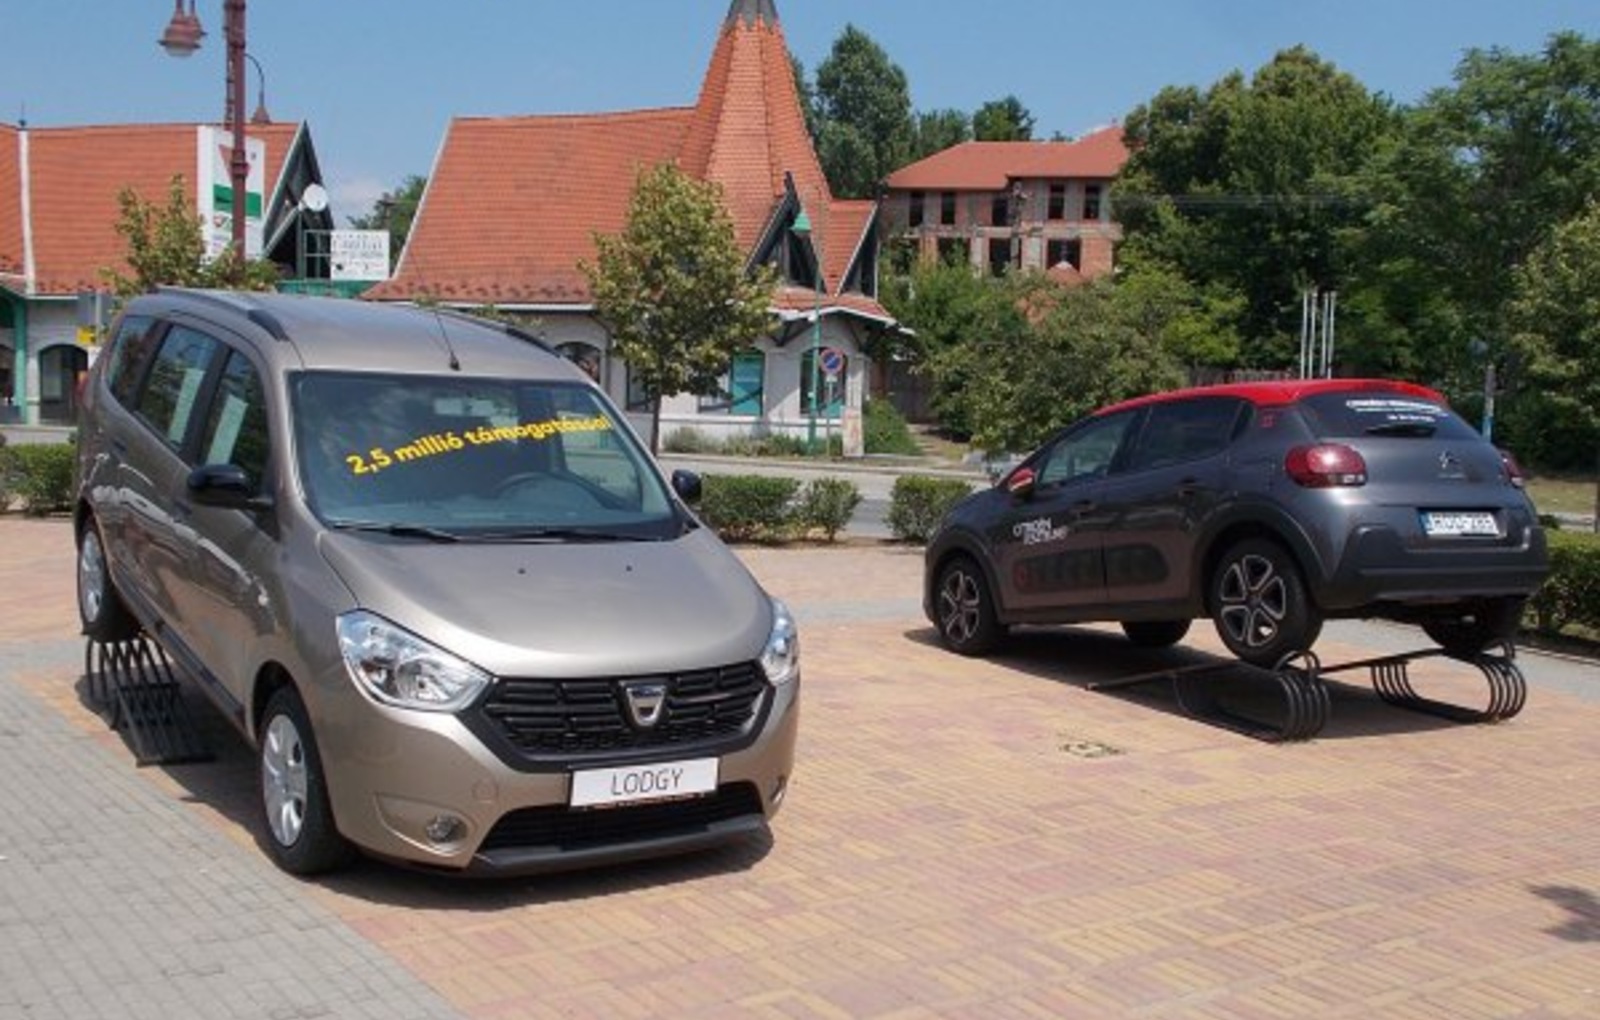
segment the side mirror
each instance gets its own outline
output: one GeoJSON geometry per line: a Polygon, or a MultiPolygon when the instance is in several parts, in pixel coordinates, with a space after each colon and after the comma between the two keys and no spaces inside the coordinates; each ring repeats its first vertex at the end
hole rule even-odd
{"type": "Polygon", "coordinates": [[[702,481],[700,475],[693,471],[678,469],[671,474],[671,485],[675,493],[687,504],[696,504],[702,497],[702,481]]]}
{"type": "Polygon", "coordinates": [[[1033,494],[1037,481],[1037,475],[1032,467],[1020,467],[1011,473],[1006,479],[1004,483],[1007,492],[1015,498],[1025,500],[1033,494]]]}
{"type": "Polygon", "coordinates": [[[264,511],[272,509],[274,504],[269,496],[259,494],[243,468],[230,464],[210,464],[195,468],[187,478],[186,486],[194,501],[202,505],[249,511],[264,511]]]}

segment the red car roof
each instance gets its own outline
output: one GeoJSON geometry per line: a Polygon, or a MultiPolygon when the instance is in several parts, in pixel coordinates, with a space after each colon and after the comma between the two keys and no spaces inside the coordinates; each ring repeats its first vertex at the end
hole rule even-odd
{"type": "Polygon", "coordinates": [[[1098,416],[1122,410],[1197,396],[1232,396],[1249,401],[1259,406],[1281,405],[1294,402],[1304,397],[1329,392],[1391,392],[1446,403],[1444,398],[1438,391],[1416,384],[1402,381],[1375,379],[1303,379],[1295,380],[1223,384],[1166,391],[1135,398],[1102,408],[1094,414],[1098,416]]]}

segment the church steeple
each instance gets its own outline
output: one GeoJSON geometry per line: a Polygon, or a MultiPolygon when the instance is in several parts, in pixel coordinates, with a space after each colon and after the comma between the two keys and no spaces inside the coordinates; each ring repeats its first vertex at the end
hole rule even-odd
{"type": "Polygon", "coordinates": [[[775,0],[732,0],[728,14],[725,20],[725,27],[736,22],[741,22],[747,25],[753,25],[759,20],[763,20],[770,25],[778,24],[778,17],[775,0]]]}

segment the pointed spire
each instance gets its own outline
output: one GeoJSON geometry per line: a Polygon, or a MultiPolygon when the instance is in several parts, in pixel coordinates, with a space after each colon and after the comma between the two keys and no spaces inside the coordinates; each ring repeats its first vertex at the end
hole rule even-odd
{"type": "Polygon", "coordinates": [[[778,16],[776,8],[776,0],[732,0],[728,14],[725,20],[725,27],[740,21],[747,25],[752,25],[761,20],[770,25],[778,24],[778,16]]]}

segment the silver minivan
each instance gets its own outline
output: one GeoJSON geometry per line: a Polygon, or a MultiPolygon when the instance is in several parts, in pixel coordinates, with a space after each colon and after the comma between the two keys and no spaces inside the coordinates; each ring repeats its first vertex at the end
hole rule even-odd
{"type": "Polygon", "coordinates": [[[386,859],[453,872],[515,874],[697,849],[762,830],[783,800],[792,769],[798,716],[799,650],[794,619],[690,511],[700,480],[686,471],[665,480],[618,410],[578,368],[518,329],[439,310],[300,296],[164,290],[129,302],[84,384],[75,522],[79,603],[84,633],[101,642],[148,634],[211,698],[257,750],[266,844],[284,870],[307,875],[345,864],[356,848],[386,859]]]}

